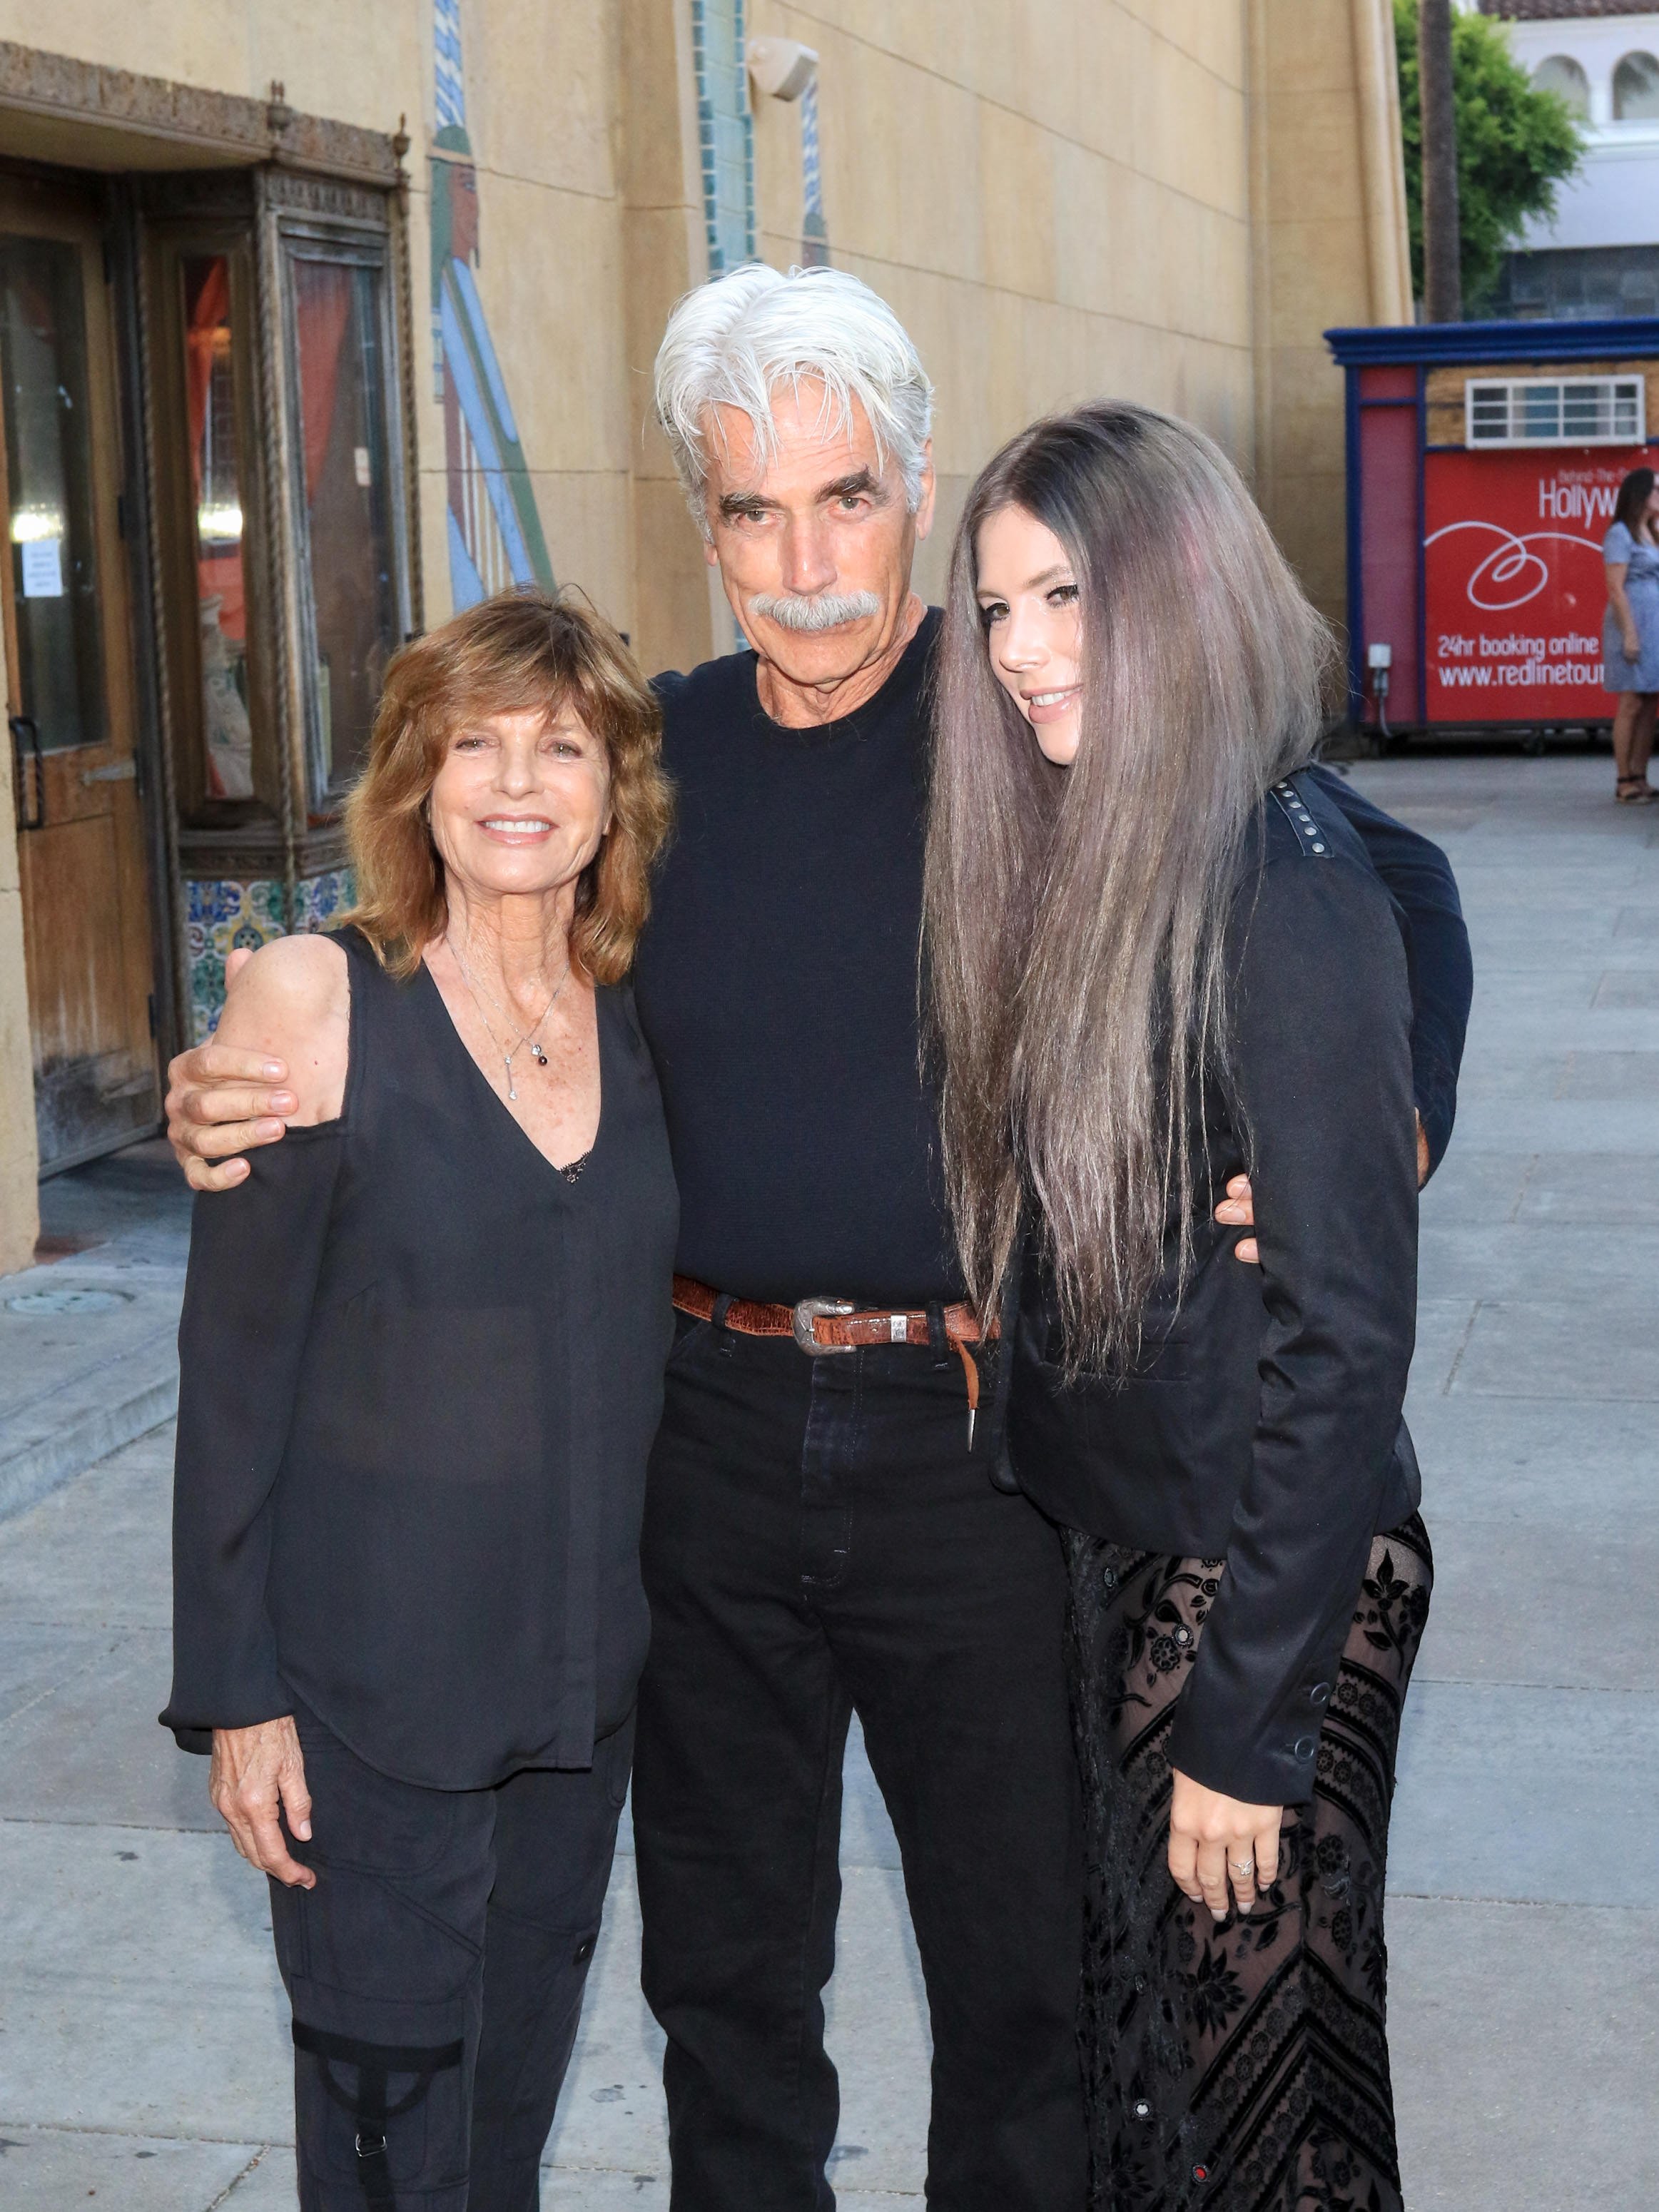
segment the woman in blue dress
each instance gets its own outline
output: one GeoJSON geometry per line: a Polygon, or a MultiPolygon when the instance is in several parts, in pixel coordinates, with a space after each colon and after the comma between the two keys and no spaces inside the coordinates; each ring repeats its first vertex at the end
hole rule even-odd
{"type": "Polygon", "coordinates": [[[1632,470],[1622,483],[1603,548],[1609,600],[1603,627],[1603,688],[1619,695],[1613,729],[1619,803],[1645,805],[1659,796],[1647,781],[1647,765],[1654,746],[1656,708],[1659,705],[1659,483],[1652,468],[1632,470]]]}

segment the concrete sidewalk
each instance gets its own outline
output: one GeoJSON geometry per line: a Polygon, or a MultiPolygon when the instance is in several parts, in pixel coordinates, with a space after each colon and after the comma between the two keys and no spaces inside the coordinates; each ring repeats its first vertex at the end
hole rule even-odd
{"type": "Polygon", "coordinates": [[[1478,981],[1455,1138],[1423,1206],[1419,1345],[1408,1412],[1423,1467],[1438,1582],[1405,1727],[1390,1865],[1391,2031],[1407,2199],[1413,2212],[1635,2212],[1659,2194],[1659,2148],[1650,2123],[1659,2039],[1659,1650],[1653,1593],[1659,1561],[1659,834],[1650,811],[1614,809],[1607,757],[1392,761],[1354,771],[1370,796],[1438,839],[1454,860],[1471,929],[1478,981]]]}
{"type": "Polygon", "coordinates": [[[0,1521],[33,1504],[57,1485],[171,1418],[177,1406],[176,1332],[188,1241],[190,1198],[164,1142],[153,1140],[46,1182],[40,1192],[42,1265],[0,1279],[0,1521]]]}
{"type": "MultiPolygon", "coordinates": [[[[1659,1866],[1652,1809],[1659,1781],[1659,1655],[1650,1594],[1659,1550],[1654,1423],[1659,1396],[1659,824],[1613,807],[1606,760],[1502,758],[1382,763],[1354,772],[1373,796],[1441,839],[1456,862],[1475,940],[1479,989],[1457,1136],[1424,1206],[1423,1304],[1412,1407],[1440,1578],[1407,1719],[1391,1867],[1392,2032],[1407,2203],[1413,2212],[1633,2212],[1659,2194],[1659,2154],[1650,2123],[1659,2030],[1659,1866]]],[[[95,2194],[130,2212],[272,2212],[294,2203],[288,2041],[262,1887],[215,1831],[201,1763],[179,1756],[153,1723],[166,1688],[168,1431],[135,1442],[0,1528],[0,2205],[61,2209],[95,2194]]],[[[891,1835],[855,1739],[849,1758],[841,1953],[830,2011],[845,2103],[834,2177],[846,2212],[921,2204],[927,2109],[927,2017],[891,1835]]],[[[637,1992],[637,1909],[627,1847],[619,1861],[576,2063],[548,2149],[543,2204],[567,2212],[667,2207],[658,2038],[637,1992]]],[[[174,1190],[170,1219],[137,1209],[104,1248],[34,1272],[29,1282],[141,1290],[158,1316],[168,1267],[176,1299],[183,1206],[174,1190]]],[[[14,1283],[0,1283],[0,1419],[49,1373],[44,1338],[9,1328],[14,1283]]],[[[111,1200],[65,1181],[50,1203],[107,1226],[111,1200]]],[[[84,1332],[52,1356],[85,1376],[84,1332]]]]}

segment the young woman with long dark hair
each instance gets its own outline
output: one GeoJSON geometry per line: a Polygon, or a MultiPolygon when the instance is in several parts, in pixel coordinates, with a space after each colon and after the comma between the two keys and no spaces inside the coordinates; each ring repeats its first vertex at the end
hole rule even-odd
{"type": "Polygon", "coordinates": [[[1401,1418],[1414,1329],[1417,1192],[1407,962],[1399,915],[1312,761],[1331,646],[1232,467],[1200,433],[1142,408],[1103,404],[1033,427],[994,459],[971,493],[955,544],[942,652],[927,871],[927,976],[941,1054],[945,1169],[969,1285],[1014,1339],[1008,1441],[1020,1484],[1060,1526],[1070,1568],[1069,1667],[1089,1826],[1083,2039],[1100,2212],[1400,2212],[1384,2018],[1383,1873],[1397,1726],[1432,1582],[1415,1464],[1401,1418]],[[1261,1268],[1241,1267],[1212,1208],[1239,1171],[1253,1182],[1261,1268]]]}

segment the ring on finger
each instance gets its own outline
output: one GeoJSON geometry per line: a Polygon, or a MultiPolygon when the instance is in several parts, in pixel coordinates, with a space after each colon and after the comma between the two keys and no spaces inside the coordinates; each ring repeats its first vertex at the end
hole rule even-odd
{"type": "Polygon", "coordinates": [[[1255,1859],[1247,1859],[1240,1862],[1229,1862],[1231,1871],[1238,1876],[1244,1877],[1252,1875],[1255,1870],[1255,1859]]]}

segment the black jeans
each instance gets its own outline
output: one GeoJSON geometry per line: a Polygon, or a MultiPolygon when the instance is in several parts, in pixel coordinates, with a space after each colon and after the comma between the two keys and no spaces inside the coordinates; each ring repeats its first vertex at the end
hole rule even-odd
{"type": "Polygon", "coordinates": [[[641,1693],[634,1805],[647,1996],[668,2039],[665,2066],[673,2167],[672,2212],[822,2212],[835,2202],[823,2170],[837,2130],[837,2078],[823,2048],[821,1993],[833,1967],[843,1747],[854,1709],[896,1832],[927,1985],[933,2044],[928,2201],[934,2212],[1081,2212],[1086,2159],[1075,2028],[1081,1954],[1079,1814],[1063,1657],[1065,1569],[1054,1531],[1025,1500],[993,1487],[985,1451],[968,1456],[963,1372],[954,1352],[893,1347],[809,1358],[791,1344],[681,1320],[648,1488],[644,1558],[653,1639],[641,1693]]]}
{"type": "Polygon", "coordinates": [[[276,1954],[293,2007],[300,2208],[309,2212],[536,2212],[540,2161],[573,2045],[629,1781],[632,1722],[598,1745],[592,1770],[525,1770],[490,1790],[445,1792],[397,1782],[368,1767],[304,1707],[295,1708],[313,1806],[313,1841],[290,1847],[319,1876],[311,1892],[270,1882],[276,1954]]]}

